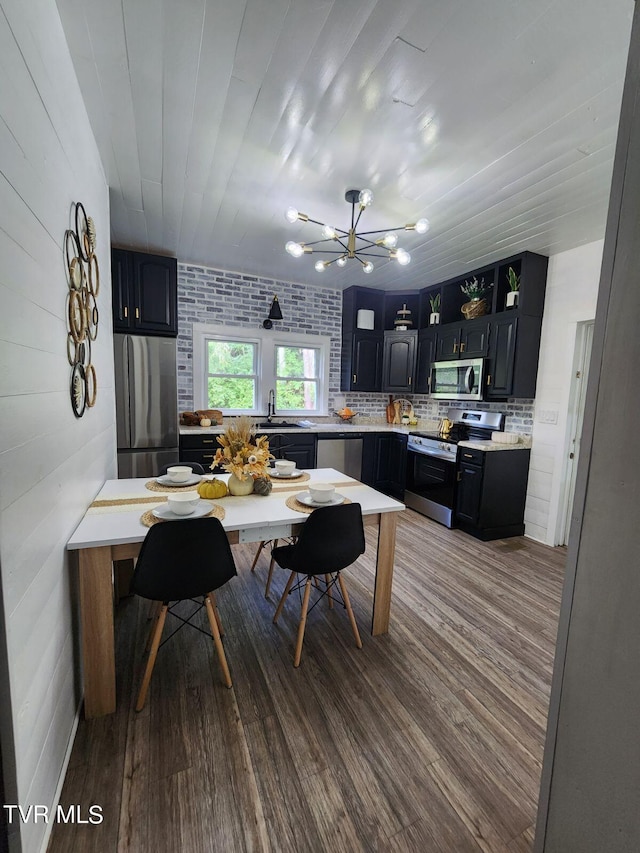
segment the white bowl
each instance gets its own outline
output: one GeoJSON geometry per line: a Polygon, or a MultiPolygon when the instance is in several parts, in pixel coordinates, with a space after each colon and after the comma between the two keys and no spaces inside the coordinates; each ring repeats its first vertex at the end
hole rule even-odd
{"type": "Polygon", "coordinates": [[[275,460],[274,466],[278,474],[289,475],[293,473],[295,469],[296,465],[295,461],[286,460],[282,459],[283,460],[275,460]]]}
{"type": "Polygon", "coordinates": [[[167,469],[167,474],[170,479],[175,482],[185,482],[190,478],[193,473],[193,469],[189,466],[172,466],[167,469]]]}
{"type": "Polygon", "coordinates": [[[328,483],[316,483],[318,484],[309,485],[309,491],[313,500],[318,503],[326,503],[331,501],[335,493],[335,486],[328,483]]]}
{"type": "Polygon", "coordinates": [[[515,433],[507,432],[493,431],[491,434],[491,438],[494,443],[507,444],[511,445],[519,443],[520,439],[519,434],[515,433]]]}
{"type": "Polygon", "coordinates": [[[178,515],[188,515],[194,512],[200,499],[199,493],[193,490],[188,492],[180,492],[169,495],[167,501],[169,509],[174,513],[178,515]]]}

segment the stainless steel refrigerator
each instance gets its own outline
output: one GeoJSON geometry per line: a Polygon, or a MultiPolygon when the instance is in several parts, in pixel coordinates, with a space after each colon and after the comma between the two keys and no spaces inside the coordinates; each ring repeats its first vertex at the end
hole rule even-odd
{"type": "Polygon", "coordinates": [[[178,441],[176,340],[172,338],[116,334],[114,341],[118,465],[118,477],[123,478],[155,476],[163,465],[178,461],[179,456],[178,441]]]}

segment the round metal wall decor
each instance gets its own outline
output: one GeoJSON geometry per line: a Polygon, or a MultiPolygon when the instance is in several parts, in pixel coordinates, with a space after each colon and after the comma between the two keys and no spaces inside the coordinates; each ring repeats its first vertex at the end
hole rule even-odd
{"type": "Polygon", "coordinates": [[[67,357],[72,369],[70,384],[70,400],[75,417],[82,417],[86,409],[95,406],[97,391],[97,381],[95,368],[91,361],[91,343],[97,339],[99,316],[97,301],[100,283],[99,265],[95,252],[97,239],[94,221],[86,212],[83,204],[79,202],[74,204],[73,218],[75,223],[75,230],[69,229],[64,234],[64,253],[68,284],[67,303],[68,329],[66,344],[67,357]]]}

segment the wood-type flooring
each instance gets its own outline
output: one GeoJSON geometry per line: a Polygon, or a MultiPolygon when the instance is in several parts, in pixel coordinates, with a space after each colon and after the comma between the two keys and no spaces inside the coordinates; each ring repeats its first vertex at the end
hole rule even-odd
{"type": "Polygon", "coordinates": [[[300,669],[292,667],[300,604],[291,595],[277,626],[271,619],[288,574],[277,568],[269,600],[263,598],[268,559],[263,555],[254,574],[248,572],[256,546],[233,546],[239,575],[218,592],[219,609],[226,632],[224,643],[233,681],[231,691],[223,686],[211,638],[186,627],[161,649],[144,711],[135,713],[134,704],[144,666],[149,604],[131,596],[120,602],[116,612],[118,712],[105,718],[80,721],[60,801],[62,806],[79,805],[85,819],[92,804],[102,807],[102,824],[55,824],[49,846],[50,853],[123,853],[234,853],[244,851],[295,853],[382,851],[397,853],[531,853],[565,553],[522,538],[483,543],[407,510],[399,516],[390,634],[374,638],[370,634],[376,529],[367,527],[367,553],[344,574],[365,647],[357,650],[344,608],[329,610],[325,599],[309,613],[300,669]]]}

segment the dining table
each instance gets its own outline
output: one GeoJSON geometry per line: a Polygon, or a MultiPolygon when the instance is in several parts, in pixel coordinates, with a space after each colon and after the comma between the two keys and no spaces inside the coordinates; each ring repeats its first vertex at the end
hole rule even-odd
{"type": "MultiPolygon", "coordinates": [[[[188,523],[188,515],[184,522],[156,520],[155,514],[166,511],[168,495],[175,489],[148,478],[114,479],[105,482],[67,543],[67,549],[77,555],[85,718],[93,718],[113,713],[116,708],[116,676],[114,610],[114,562],[136,559],[150,523],[188,523]]],[[[376,562],[371,627],[371,635],[381,635],[389,631],[397,513],[405,508],[402,503],[334,469],[324,468],[301,472],[298,480],[272,479],[273,487],[268,495],[227,496],[209,502],[214,507],[220,507],[221,522],[231,545],[289,538],[297,534],[313,508],[298,505],[296,495],[307,498],[309,483],[330,483],[335,485],[337,498],[360,503],[365,526],[374,524],[378,528],[376,562]]],[[[227,480],[229,475],[216,474],[216,479],[227,480]]]]}

